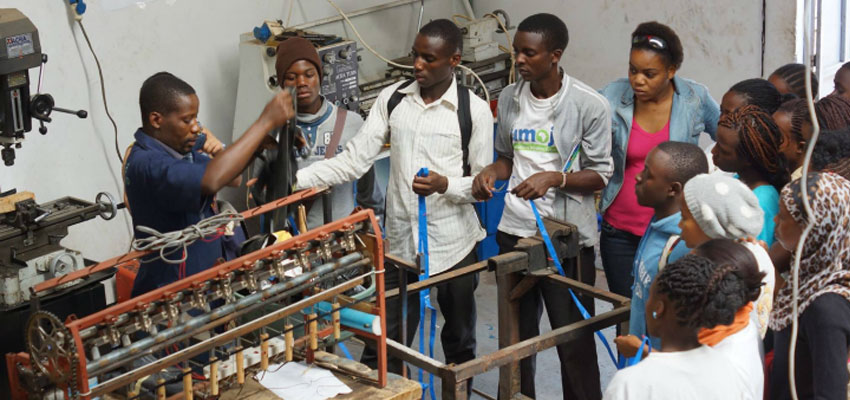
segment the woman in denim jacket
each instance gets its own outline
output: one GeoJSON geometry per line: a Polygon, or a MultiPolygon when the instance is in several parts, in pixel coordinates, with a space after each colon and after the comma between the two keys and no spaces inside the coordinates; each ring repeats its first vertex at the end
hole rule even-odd
{"type": "Polygon", "coordinates": [[[697,143],[701,132],[707,132],[714,138],[720,111],[717,102],[711,98],[706,87],[698,83],[675,76],[683,60],[682,44],[672,28],[656,22],[647,22],[639,25],[632,35],[628,78],[621,78],[607,85],[601,92],[609,101],[612,109],[612,154],[614,162],[614,173],[603,192],[600,207],[603,219],[600,243],[602,260],[610,290],[630,298],[633,281],[632,265],[639,242],[652,216],[652,209],[639,206],[634,192],[636,175],[643,169],[646,154],[657,144],[668,140],[697,143]]]}

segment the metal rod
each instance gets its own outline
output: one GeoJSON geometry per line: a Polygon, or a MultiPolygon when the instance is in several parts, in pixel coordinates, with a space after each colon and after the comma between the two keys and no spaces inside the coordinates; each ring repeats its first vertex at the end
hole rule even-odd
{"type": "Polygon", "coordinates": [[[630,299],[612,292],[608,292],[594,287],[573,279],[562,276],[556,273],[546,276],[547,279],[550,279],[563,286],[573,289],[581,294],[588,295],[600,300],[613,304],[617,306],[630,303],[630,299]]]}
{"type": "MultiPolygon", "coordinates": [[[[412,283],[406,286],[408,295],[413,294],[463,276],[479,272],[488,268],[488,262],[485,260],[459,269],[441,273],[435,276],[425,280],[412,283]]],[[[397,288],[386,291],[386,299],[398,296],[401,290],[397,288]]]]}
{"type": "Polygon", "coordinates": [[[106,381],[90,390],[86,395],[92,397],[103,394],[127,384],[139,376],[143,376],[160,370],[164,367],[194,356],[203,352],[211,346],[219,345],[290,315],[299,312],[305,308],[312,306],[328,297],[337,295],[358,285],[372,273],[370,272],[323,291],[320,295],[305,298],[288,306],[217,336],[209,338],[189,347],[180,350],[154,362],[106,381]]]}
{"type": "MultiPolygon", "coordinates": [[[[393,2],[366,8],[350,12],[346,12],[346,15],[350,18],[392,8],[418,2],[421,0],[399,0],[393,2]]],[[[343,20],[342,15],[333,16],[301,24],[294,27],[291,29],[305,29],[343,20]]]]}
{"type": "Polygon", "coordinates": [[[86,370],[89,375],[94,375],[98,372],[118,362],[124,358],[141,353],[150,347],[162,342],[168,341],[185,333],[196,332],[201,326],[257,303],[266,298],[272,297],[298,285],[309,281],[318,276],[331,272],[336,269],[347,265],[362,259],[363,255],[359,253],[351,253],[331,263],[323,264],[310,273],[300,275],[288,281],[274,285],[264,290],[245,297],[236,302],[224,305],[208,313],[191,319],[182,324],[161,331],[136,342],[129,346],[112,352],[91,363],[87,363],[86,370]]]}
{"type": "MultiPolygon", "coordinates": [[[[213,321],[198,329],[198,332],[203,331],[207,331],[233,320],[241,316],[255,311],[263,306],[268,302],[274,302],[281,298],[289,297],[302,292],[314,285],[347,273],[370,263],[369,259],[364,259],[336,270],[337,274],[328,274],[302,284],[287,291],[279,294],[274,297],[266,299],[263,303],[259,303],[231,314],[223,318],[213,321]]],[[[135,354],[120,360],[108,367],[114,369],[120,366],[128,363],[146,354],[150,354],[162,350],[170,345],[195,335],[196,332],[190,331],[164,342],[159,343],[144,352],[135,354]]],[[[97,375],[106,372],[98,370],[93,374],[88,375],[97,375]]],[[[238,340],[244,340],[241,336],[238,340]]]]}
{"type": "MultiPolygon", "coordinates": [[[[84,278],[96,272],[115,267],[119,267],[136,260],[151,252],[134,251],[67,274],[45,281],[33,286],[34,292],[40,292],[77,279],[84,278]]],[[[244,218],[248,219],[287,205],[301,202],[324,192],[327,188],[321,187],[303,190],[281,199],[276,200],[255,208],[247,210],[241,213],[244,218]]],[[[92,205],[92,210],[99,210],[99,205],[92,205]]],[[[274,250],[267,250],[269,253],[274,250]]],[[[144,300],[140,298],[134,300],[144,300]]]]}
{"type": "Polygon", "coordinates": [[[424,10],[424,0],[420,0],[420,8],[417,27],[417,31],[418,33],[421,28],[424,10]]]}
{"type": "Polygon", "coordinates": [[[613,310],[593,317],[589,319],[576,322],[551,331],[536,337],[522,341],[489,354],[448,368],[455,372],[457,381],[462,381],[502,365],[517,361],[538,353],[544,350],[574,339],[580,335],[585,334],[592,335],[593,331],[603,328],[627,319],[630,311],[629,307],[621,306],[613,310]]]}
{"type": "Polygon", "coordinates": [[[332,203],[331,192],[326,192],[321,196],[322,202],[324,223],[327,224],[333,221],[332,203]]]}

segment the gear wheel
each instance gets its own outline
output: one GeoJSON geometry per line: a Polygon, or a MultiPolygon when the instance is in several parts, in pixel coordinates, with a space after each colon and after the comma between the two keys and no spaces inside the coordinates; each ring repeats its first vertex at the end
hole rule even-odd
{"type": "Polygon", "coordinates": [[[27,324],[26,335],[27,346],[32,364],[36,367],[38,372],[48,377],[50,381],[60,387],[65,386],[70,387],[74,398],[78,398],[77,381],[77,348],[70,332],[56,315],[46,311],[35,311],[30,317],[27,324]]]}

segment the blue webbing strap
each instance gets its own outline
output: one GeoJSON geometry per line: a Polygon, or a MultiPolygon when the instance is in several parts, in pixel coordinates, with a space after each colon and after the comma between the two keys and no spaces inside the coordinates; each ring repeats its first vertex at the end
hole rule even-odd
{"type": "MultiPolygon", "coordinates": [[[[422,269],[419,279],[420,281],[428,279],[430,275],[429,266],[429,258],[427,224],[426,197],[419,195],[418,200],[419,211],[418,218],[418,251],[422,269]]],[[[420,291],[420,312],[419,335],[419,350],[424,356],[425,352],[425,324],[424,326],[426,307],[430,312],[430,325],[428,357],[433,359],[434,355],[435,332],[436,328],[436,311],[430,301],[430,289],[420,291]]],[[[426,388],[432,400],[436,400],[433,375],[434,374],[428,373],[428,383],[424,384],[423,371],[420,367],[418,374],[418,379],[423,388],[422,399],[424,400],[426,395],[426,388]]],[[[417,176],[422,177],[427,177],[429,172],[427,167],[423,167],[418,171],[417,176]]]]}
{"type": "MultiPolygon", "coordinates": [[[[529,200],[533,212],[542,237],[551,259],[555,265],[559,274],[565,277],[566,276],[548,233],[546,230],[537,208],[533,200],[529,200]]],[[[590,314],[574,293],[572,289],[568,288],[569,293],[584,319],[590,319],[590,314]]],[[[619,367],[617,360],[607,340],[604,336],[601,331],[595,331],[596,335],[600,338],[614,364],[619,367]]]]}
{"type": "Polygon", "coordinates": [[[617,365],[618,369],[623,369],[623,368],[635,365],[641,361],[643,353],[644,348],[647,348],[650,353],[652,349],[650,338],[644,335],[641,345],[638,350],[635,356],[629,357],[624,357],[620,359],[617,365]]]}

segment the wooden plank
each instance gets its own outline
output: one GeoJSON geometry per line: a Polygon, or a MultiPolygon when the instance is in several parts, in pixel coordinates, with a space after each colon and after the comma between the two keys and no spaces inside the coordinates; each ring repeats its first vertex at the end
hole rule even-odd
{"type": "Polygon", "coordinates": [[[562,343],[568,342],[583,334],[591,334],[595,331],[628,319],[630,310],[628,306],[621,306],[613,310],[593,317],[589,319],[570,324],[541,335],[512,345],[462,364],[449,367],[458,380],[465,380],[495,368],[516,363],[520,360],[562,343]]]}
{"type": "MultiPolygon", "coordinates": [[[[420,272],[419,267],[414,263],[409,262],[399,257],[386,253],[384,256],[384,262],[389,263],[395,266],[400,269],[404,269],[410,272],[414,273],[418,275],[420,272]]],[[[387,249],[386,245],[384,248],[387,249]]]]}
{"type": "Polygon", "coordinates": [[[510,301],[517,301],[531,289],[535,286],[537,282],[540,278],[536,276],[532,275],[526,275],[511,291],[509,297],[510,301]]]}
{"type": "MultiPolygon", "coordinates": [[[[333,374],[352,389],[352,393],[338,395],[333,399],[342,400],[421,400],[421,386],[415,381],[403,378],[395,374],[389,374],[387,386],[383,388],[378,388],[373,385],[340,373],[333,374]]],[[[263,400],[279,400],[280,398],[253,379],[249,379],[243,387],[235,385],[222,393],[221,399],[237,399],[237,393],[240,399],[263,400]]]]}
{"type": "Polygon", "coordinates": [[[15,204],[19,202],[31,199],[33,200],[35,199],[34,192],[24,191],[10,195],[0,198],[0,214],[2,214],[10,212],[15,211],[15,204]]]}
{"type": "Polygon", "coordinates": [[[496,275],[502,275],[520,271],[524,271],[527,269],[528,261],[528,255],[523,252],[516,251],[508,253],[502,254],[489,258],[488,261],[488,266],[490,270],[496,271],[496,275]]]}
{"type": "MultiPolygon", "coordinates": [[[[451,280],[457,278],[479,272],[488,269],[488,264],[486,260],[455,270],[447,271],[425,280],[412,283],[407,286],[407,291],[408,295],[416,293],[425,289],[433,287],[451,280]]],[[[386,291],[385,298],[388,299],[395,297],[399,295],[399,289],[397,288],[386,291]]]]}
{"type": "MultiPolygon", "coordinates": [[[[519,284],[522,278],[521,273],[517,272],[502,275],[498,273],[503,265],[497,264],[498,321],[498,345],[501,350],[519,342],[519,301],[510,299],[510,295],[519,284]]],[[[499,367],[499,374],[498,397],[502,399],[509,399],[520,390],[519,358],[515,362],[507,363],[499,367]]]]}
{"type": "Polygon", "coordinates": [[[445,364],[439,361],[430,358],[416,351],[393,340],[388,338],[387,341],[387,350],[388,354],[409,363],[430,373],[436,376],[443,376],[447,368],[445,364]]]}
{"type": "Polygon", "coordinates": [[[626,297],[591,286],[579,281],[556,274],[547,275],[547,279],[551,279],[557,283],[569,288],[571,288],[580,294],[585,294],[597,299],[611,303],[617,306],[622,306],[630,303],[630,299],[626,297]]]}

